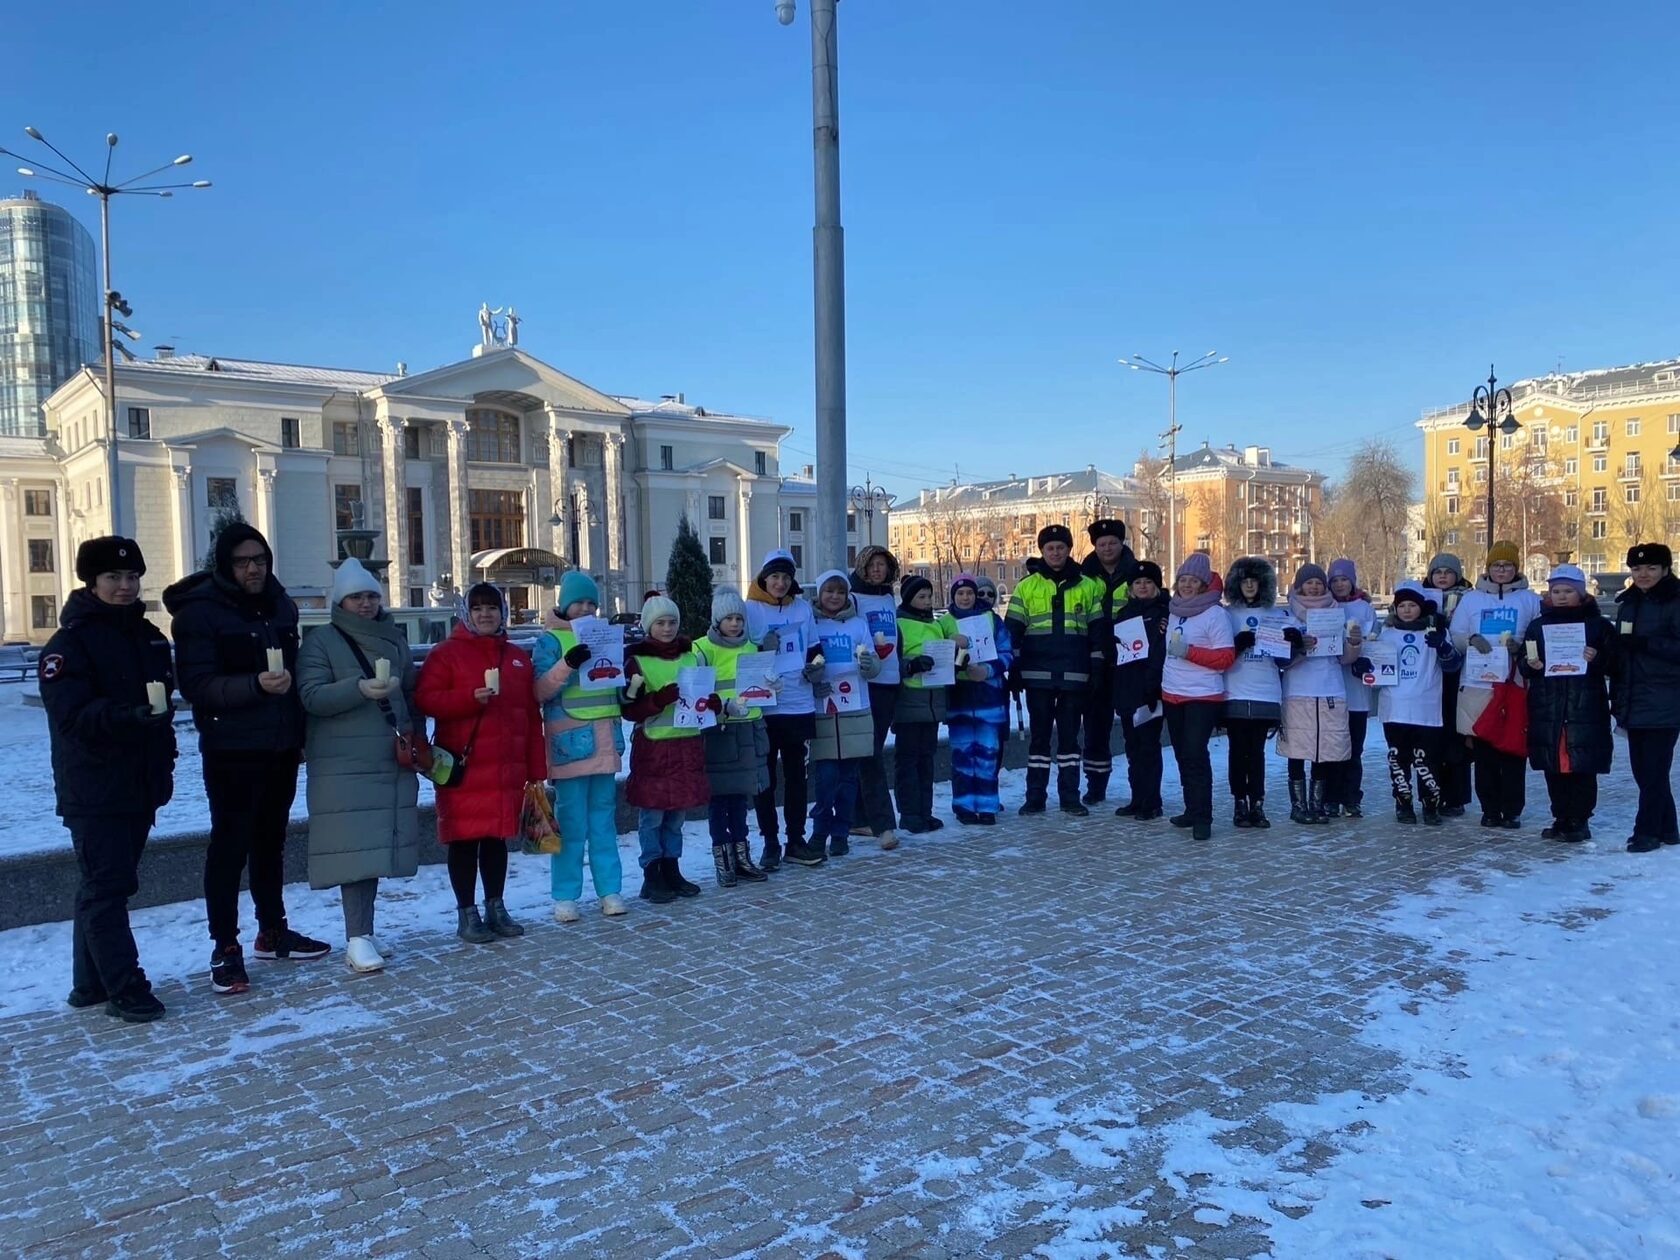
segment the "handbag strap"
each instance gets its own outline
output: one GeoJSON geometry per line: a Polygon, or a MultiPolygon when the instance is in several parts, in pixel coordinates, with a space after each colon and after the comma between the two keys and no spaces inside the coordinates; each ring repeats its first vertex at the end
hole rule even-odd
{"type": "MultiPolygon", "coordinates": [[[[481,726],[489,706],[485,705],[480,706],[480,710],[475,720],[467,743],[459,756],[463,762],[469,758],[476,743],[481,726]]],[[[505,640],[500,646],[497,664],[498,673],[505,660],[506,646],[505,640]]]]}
{"type": "MultiPolygon", "coordinates": [[[[342,638],[354,656],[366,679],[373,680],[376,676],[374,668],[358,643],[339,626],[332,627],[342,638]]],[[[395,733],[400,736],[404,735],[392,707],[387,700],[381,699],[376,702],[395,733]]]]}

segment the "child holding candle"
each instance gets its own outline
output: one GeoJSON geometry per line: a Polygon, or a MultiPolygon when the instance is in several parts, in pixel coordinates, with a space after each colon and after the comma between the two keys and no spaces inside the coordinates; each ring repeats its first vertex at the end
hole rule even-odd
{"type": "Polygon", "coordinates": [[[959,650],[967,646],[966,638],[958,633],[953,619],[946,613],[934,615],[932,583],[918,575],[908,575],[900,582],[900,603],[897,611],[898,645],[903,680],[894,717],[896,797],[902,830],[913,835],[939,830],[945,824],[932,814],[934,761],[939,727],[947,713],[947,684],[930,685],[925,678],[935,662],[923,649],[932,640],[954,640],[959,650]]]}
{"type": "Polygon", "coordinates": [[[981,600],[978,580],[962,574],[951,584],[950,609],[957,618],[981,615],[990,619],[998,658],[992,662],[972,663],[959,670],[947,704],[951,753],[953,813],[963,825],[995,826],[1000,809],[999,794],[1000,751],[1003,733],[1007,731],[1007,678],[1014,651],[1003,618],[981,600]]]}
{"type": "Polygon", "coordinates": [[[718,694],[725,704],[718,724],[704,732],[705,761],[710,793],[709,824],[716,879],[720,887],[734,887],[738,881],[759,882],[768,877],[752,860],[747,829],[748,809],[757,794],[768,785],[768,737],[760,708],[742,704],[737,698],[737,669],[740,658],[760,651],[747,637],[746,604],[738,591],[725,586],[713,594],[711,631],[695,647],[701,663],[714,667],[718,694]]]}
{"type": "Polygon", "coordinates": [[[860,768],[873,754],[872,694],[867,684],[879,677],[882,660],[872,641],[872,630],[851,592],[847,575],[836,569],[819,575],[813,633],[816,639],[804,674],[811,685],[816,704],[811,752],[815,788],[812,841],[789,844],[787,860],[807,866],[821,865],[829,855],[842,856],[849,851],[849,833],[858,792],[860,768]],[[849,707],[840,701],[846,687],[856,702],[849,707]]]}

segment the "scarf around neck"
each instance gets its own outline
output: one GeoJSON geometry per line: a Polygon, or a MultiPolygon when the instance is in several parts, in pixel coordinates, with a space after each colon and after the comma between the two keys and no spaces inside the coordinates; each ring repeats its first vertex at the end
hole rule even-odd
{"type": "Polygon", "coordinates": [[[744,628],[740,635],[732,636],[725,635],[715,624],[707,634],[708,640],[720,646],[732,648],[742,647],[747,641],[747,635],[744,628]]]}
{"type": "Polygon", "coordinates": [[[1192,617],[1220,604],[1222,597],[1222,592],[1216,588],[1209,588],[1198,595],[1186,597],[1175,595],[1171,596],[1169,606],[1171,615],[1186,618],[1192,617]]]}
{"type": "Polygon", "coordinates": [[[1298,620],[1304,620],[1304,613],[1308,610],[1319,610],[1335,607],[1338,601],[1329,591],[1319,596],[1307,596],[1298,591],[1291,591],[1288,600],[1288,604],[1291,614],[1298,620]]]}

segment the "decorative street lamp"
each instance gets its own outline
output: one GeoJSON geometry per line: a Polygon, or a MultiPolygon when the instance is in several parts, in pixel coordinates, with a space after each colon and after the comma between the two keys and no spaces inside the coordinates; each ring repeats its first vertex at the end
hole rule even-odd
{"type": "Polygon", "coordinates": [[[1160,435],[1167,450],[1170,502],[1168,515],[1169,535],[1169,564],[1166,571],[1170,582],[1177,569],[1176,528],[1178,505],[1176,490],[1176,439],[1181,430],[1176,418],[1176,385],[1179,375],[1229,362],[1228,356],[1220,357],[1212,350],[1195,360],[1183,365],[1178,362],[1180,351],[1174,350],[1168,365],[1160,365],[1139,354],[1119,361],[1133,371],[1144,371],[1167,376],[1169,380],[1170,410],[1169,428],[1160,435]]]}
{"type": "MultiPolygon", "coordinates": [[[[77,187],[100,200],[104,290],[102,316],[105,387],[109,434],[107,454],[112,533],[121,535],[118,448],[119,440],[115,388],[114,359],[118,348],[130,359],[134,358],[125,347],[118,347],[113,335],[118,329],[135,341],[141,335],[115,322],[115,315],[131,316],[131,309],[120,293],[113,290],[110,244],[110,198],[120,195],[143,195],[169,199],[178,188],[204,189],[212,186],[209,180],[159,184],[142,183],[170,170],[192,163],[191,155],[182,155],[161,166],[117,184],[110,183],[111,166],[119,136],[108,132],[104,179],[95,179],[42,135],[34,126],[25,126],[25,133],[54,152],[75,174],[39,163],[18,168],[18,174],[77,187]]],[[[0,155],[26,160],[22,155],[0,147],[0,155]]]]}
{"type": "Polygon", "coordinates": [[[885,517],[897,497],[871,482],[867,474],[864,485],[854,485],[849,491],[849,499],[853,509],[865,516],[867,545],[873,546],[873,517],[878,510],[885,517]]]}
{"type": "Polygon", "coordinates": [[[1106,516],[1110,506],[1110,499],[1105,495],[1094,490],[1083,496],[1082,505],[1085,518],[1088,524],[1092,523],[1106,516]]]}
{"type": "Polygon", "coordinates": [[[1514,434],[1521,426],[1514,416],[1512,395],[1509,389],[1497,387],[1497,379],[1490,364],[1490,375],[1485,386],[1479,384],[1473,393],[1470,411],[1464,422],[1465,427],[1475,433],[1487,427],[1487,479],[1486,544],[1490,549],[1496,541],[1495,528],[1495,433],[1514,434]]]}

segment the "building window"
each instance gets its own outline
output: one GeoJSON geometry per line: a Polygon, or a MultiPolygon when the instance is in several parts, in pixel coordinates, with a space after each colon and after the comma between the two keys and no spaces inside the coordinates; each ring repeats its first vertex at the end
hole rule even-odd
{"type": "Polygon", "coordinates": [[[1626,503],[1631,504],[1638,504],[1641,500],[1641,487],[1637,484],[1631,484],[1624,487],[1624,498],[1626,503]]]}
{"type": "Polygon", "coordinates": [[[1596,473],[1604,473],[1607,469],[1607,455],[1601,452],[1593,455],[1592,470],[1596,473]]]}
{"type": "Polygon", "coordinates": [[[298,449],[301,445],[300,420],[296,417],[281,417],[281,443],[283,448],[290,449],[298,449]]]}
{"type": "Polygon", "coordinates": [[[1593,488],[1589,511],[1596,513],[1604,513],[1607,509],[1607,492],[1605,488],[1593,488]]]}
{"type": "Polygon", "coordinates": [[[767,474],[767,456],[765,451],[754,451],[754,470],[756,475],[763,476],[767,474]]]}
{"type": "Polygon", "coordinates": [[[849,532],[855,532],[857,528],[857,513],[854,511],[848,511],[846,515],[846,530],[849,532]]]}
{"type": "Polygon", "coordinates": [[[1486,436],[1480,436],[1474,439],[1473,448],[1473,458],[1484,461],[1488,453],[1488,440],[1486,436]]]}
{"type": "Polygon", "coordinates": [[[1607,535],[1607,521],[1601,518],[1590,521],[1590,537],[1593,539],[1604,539],[1607,535]]]}
{"type": "Polygon", "coordinates": [[[604,460],[604,439],[598,436],[577,436],[572,439],[572,455],[574,467],[602,467],[604,460]]]}
{"type": "Polygon", "coordinates": [[[708,554],[709,562],[715,565],[722,565],[726,563],[726,539],[722,537],[710,537],[708,541],[708,554]]]}
{"type": "Polygon", "coordinates": [[[424,534],[424,518],[422,490],[418,487],[408,487],[406,491],[407,505],[407,537],[408,560],[409,565],[422,565],[425,561],[424,534]]]}
{"type": "Polygon", "coordinates": [[[1478,526],[1474,532],[1474,540],[1477,545],[1485,545],[1487,540],[1485,526],[1478,526]]]}
{"type": "Polygon", "coordinates": [[[1565,507],[1570,508],[1574,508],[1578,506],[1579,496],[1578,490],[1571,488],[1564,491],[1564,499],[1565,507]]]}
{"type": "Polygon", "coordinates": [[[674,469],[674,448],[670,445],[660,445],[659,450],[660,466],[661,470],[669,471],[674,469]]]}
{"type": "Polygon", "coordinates": [[[212,510],[238,510],[237,479],[229,477],[207,477],[206,481],[207,493],[207,505],[212,510]]]}
{"type": "Polygon", "coordinates": [[[28,571],[32,574],[50,574],[54,572],[53,553],[53,544],[51,540],[41,539],[30,539],[28,543],[28,571]]]}
{"type": "Polygon", "coordinates": [[[1455,516],[1459,514],[1459,499],[1456,495],[1447,497],[1445,501],[1447,515],[1451,516],[1455,516]]]}
{"type": "Polygon", "coordinates": [[[411,423],[403,429],[404,458],[416,460],[422,458],[422,432],[418,425],[411,423]]]}
{"type": "Polygon", "coordinates": [[[467,459],[473,462],[517,464],[521,462],[520,445],[520,422],[517,416],[497,411],[474,409],[466,413],[469,429],[467,437],[467,459]]]}
{"type": "Polygon", "coordinates": [[[360,528],[364,522],[361,485],[357,484],[338,483],[334,485],[334,506],[335,528],[341,530],[360,528]]]}
{"type": "Polygon", "coordinates": [[[58,615],[56,598],[48,595],[33,595],[31,599],[31,614],[32,628],[38,630],[48,630],[56,628],[58,615]]]}
{"type": "Polygon", "coordinates": [[[1485,483],[1487,471],[1485,465],[1477,465],[1474,470],[1473,480],[1477,485],[1485,483]]]}
{"type": "MultiPolygon", "coordinates": [[[[1458,545],[1459,539],[1459,531],[1455,530],[1449,530],[1446,536],[1446,542],[1448,546],[1454,546],[1458,545]]],[[[1277,546],[1281,547],[1281,543],[1278,543],[1277,546]]]]}
{"type": "MultiPolygon", "coordinates": [[[[803,570],[803,547],[799,544],[792,544],[789,549],[796,570],[803,570]]],[[[1671,489],[1680,489],[1680,482],[1671,489]]]]}
{"type": "Polygon", "coordinates": [[[1459,468],[1455,467],[1448,470],[1446,476],[1446,482],[1449,489],[1457,486],[1460,482],[1460,473],[1459,468]]]}
{"type": "Polygon", "coordinates": [[[726,519],[726,500],[724,495],[708,495],[708,501],[707,514],[708,520],[717,521],[722,521],[726,519]]]}
{"type": "Polygon", "coordinates": [[[1625,423],[1625,435],[1630,438],[1639,436],[1641,431],[1641,420],[1637,417],[1627,419],[1625,423]]]}
{"type": "Polygon", "coordinates": [[[1635,452],[1630,452],[1625,456],[1623,477],[1639,477],[1642,473],[1642,463],[1639,454],[1635,452]]]}
{"type": "Polygon", "coordinates": [[[149,439],[151,435],[150,430],[150,419],[149,408],[137,407],[129,407],[127,411],[128,423],[128,437],[135,439],[149,439]]]}
{"type": "Polygon", "coordinates": [[[1680,434],[1680,413],[1672,413],[1667,416],[1667,429],[1670,434],[1680,434]]]}
{"type": "Polygon", "coordinates": [[[803,533],[803,512],[798,510],[789,511],[788,522],[789,533],[803,533]]]}
{"type": "Polygon", "coordinates": [[[847,547],[847,564],[855,567],[857,560],[858,549],[854,543],[847,547]]]}
{"type": "Polygon", "coordinates": [[[1667,499],[1671,502],[1680,501],[1680,482],[1671,482],[1667,484],[1667,499]]]}
{"type": "Polygon", "coordinates": [[[425,592],[423,587],[415,586],[408,587],[408,605],[411,607],[423,607],[425,603],[425,592]]]}
{"type": "Polygon", "coordinates": [[[1450,438],[1447,443],[1447,454],[1454,457],[1460,453],[1460,439],[1456,438],[1450,438]]]}
{"type": "Polygon", "coordinates": [[[1579,430],[1577,425],[1571,425],[1565,428],[1563,436],[1565,441],[1569,443],[1577,443],[1579,439],[1579,430]]]}
{"type": "Polygon", "coordinates": [[[334,454],[344,456],[354,456],[359,454],[358,428],[356,422],[338,421],[332,424],[332,447],[334,454]]]}
{"type": "Polygon", "coordinates": [[[474,552],[499,548],[523,546],[524,540],[525,502],[522,492],[514,491],[471,489],[469,493],[471,547],[474,552]]]}
{"type": "Polygon", "coordinates": [[[1564,464],[1564,474],[1567,476],[1574,476],[1578,475],[1579,467],[1579,462],[1577,457],[1570,457],[1565,459],[1564,464]]]}
{"type": "Polygon", "coordinates": [[[1608,442],[1609,421],[1598,421],[1593,423],[1592,440],[1595,444],[1608,442]]]}
{"type": "Polygon", "coordinates": [[[48,490],[25,490],[25,515],[33,517],[50,517],[52,513],[52,492],[48,490]]]}
{"type": "Polygon", "coordinates": [[[1513,449],[1515,444],[1515,434],[1502,434],[1500,441],[1500,449],[1505,450],[1513,449]]]}

